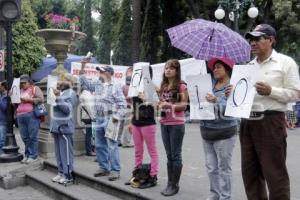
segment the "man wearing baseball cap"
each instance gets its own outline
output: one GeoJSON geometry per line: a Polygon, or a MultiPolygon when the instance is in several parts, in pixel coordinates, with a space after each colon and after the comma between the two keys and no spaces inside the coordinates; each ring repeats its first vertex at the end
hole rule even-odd
{"type": "Polygon", "coordinates": [[[95,69],[99,72],[99,79],[94,81],[90,81],[83,75],[84,67],[86,65],[82,65],[79,80],[82,87],[90,91],[95,93],[95,101],[94,105],[95,119],[93,119],[92,127],[95,126],[96,133],[95,142],[97,161],[99,165],[99,168],[94,174],[95,177],[104,176],[109,176],[108,179],[112,181],[119,179],[120,175],[120,162],[119,155],[118,142],[105,137],[106,128],[108,123],[111,117],[113,122],[124,119],[127,111],[127,104],[120,85],[114,83],[112,79],[114,72],[113,68],[109,66],[104,67],[100,66],[95,69]]]}
{"type": "Polygon", "coordinates": [[[290,186],[289,177],[286,165],[286,150],[287,146],[286,139],[287,136],[285,124],[285,114],[287,103],[296,101],[300,91],[300,86],[298,66],[292,58],[283,54],[276,52],[273,48],[275,44],[276,32],[274,28],[267,24],[260,24],[252,31],[247,33],[245,37],[249,42],[251,46],[252,52],[256,57],[249,63],[259,66],[258,74],[259,80],[255,85],[256,91],[250,119],[241,119],[240,137],[242,160],[242,174],[245,188],[248,199],[255,200],[290,200],[290,186]],[[266,185],[268,186],[269,195],[267,194],[266,185]]]}

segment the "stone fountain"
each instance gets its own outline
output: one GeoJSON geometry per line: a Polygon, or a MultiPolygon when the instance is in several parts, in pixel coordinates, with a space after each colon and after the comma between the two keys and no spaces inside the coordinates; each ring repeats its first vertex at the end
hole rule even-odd
{"type": "MultiPolygon", "coordinates": [[[[45,47],[50,54],[57,59],[57,65],[56,69],[52,71],[51,75],[58,76],[64,74],[68,76],[72,76],[64,68],[64,61],[67,57],[67,53],[72,52],[76,49],[77,42],[85,38],[86,34],[78,31],[62,29],[41,29],[36,32],[37,36],[42,37],[45,41],[45,47]]],[[[51,115],[51,110],[48,104],[44,104],[47,105],[49,113],[45,122],[41,123],[39,138],[39,155],[44,158],[54,157],[54,150],[53,139],[49,131],[49,119],[51,115]]],[[[85,148],[84,144],[85,138],[83,132],[83,127],[79,125],[80,121],[78,117],[76,117],[77,121],[76,126],[76,130],[74,136],[74,155],[81,155],[85,152],[85,148]]],[[[47,77],[40,82],[36,83],[42,90],[46,100],[47,82],[47,77]]],[[[78,86],[75,82],[74,87],[75,91],[78,91],[78,86]]],[[[76,116],[79,116],[79,112],[77,108],[76,112],[76,116]]]]}

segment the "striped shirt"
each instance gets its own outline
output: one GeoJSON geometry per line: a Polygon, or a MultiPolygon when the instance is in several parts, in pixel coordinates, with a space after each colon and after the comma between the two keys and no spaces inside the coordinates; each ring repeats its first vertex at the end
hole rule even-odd
{"type": "Polygon", "coordinates": [[[121,85],[113,83],[114,82],[108,82],[104,83],[97,79],[98,80],[89,80],[83,75],[79,75],[79,79],[81,86],[82,87],[92,92],[94,92],[95,96],[95,101],[94,108],[96,117],[105,115],[105,113],[112,112],[113,112],[113,117],[117,119],[122,119],[126,116],[127,108],[127,104],[124,96],[122,90],[121,85]]]}

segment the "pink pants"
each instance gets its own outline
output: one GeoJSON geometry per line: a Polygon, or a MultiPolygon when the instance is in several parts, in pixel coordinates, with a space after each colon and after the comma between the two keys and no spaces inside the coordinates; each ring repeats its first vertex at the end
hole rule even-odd
{"type": "Polygon", "coordinates": [[[145,141],[151,161],[151,167],[150,176],[154,176],[158,174],[158,154],[156,144],[156,137],[155,133],[156,129],[156,125],[142,126],[141,127],[132,125],[132,131],[134,143],[135,151],[135,168],[142,164],[143,162],[144,145],[144,141],[145,141]]]}

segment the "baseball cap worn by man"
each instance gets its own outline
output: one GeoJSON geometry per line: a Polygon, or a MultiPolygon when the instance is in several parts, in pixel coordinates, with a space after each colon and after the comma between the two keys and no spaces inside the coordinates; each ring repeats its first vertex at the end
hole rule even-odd
{"type": "Polygon", "coordinates": [[[253,31],[246,33],[245,38],[248,39],[252,37],[269,36],[270,36],[276,37],[276,31],[271,25],[267,24],[260,24],[255,27],[253,31]]]}
{"type": "Polygon", "coordinates": [[[30,78],[29,75],[25,74],[23,75],[21,75],[20,78],[20,83],[23,83],[30,82],[30,78]]]}
{"type": "Polygon", "coordinates": [[[114,73],[114,69],[110,66],[102,67],[101,65],[100,67],[96,67],[96,70],[102,72],[107,72],[111,74],[112,76],[114,73]]]}

